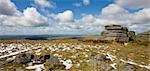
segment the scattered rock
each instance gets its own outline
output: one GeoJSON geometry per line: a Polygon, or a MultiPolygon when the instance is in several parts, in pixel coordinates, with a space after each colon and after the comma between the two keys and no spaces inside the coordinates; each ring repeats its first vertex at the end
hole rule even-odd
{"type": "Polygon", "coordinates": [[[106,62],[111,60],[106,58],[108,57],[107,56],[103,54],[99,55],[98,56],[97,54],[96,59],[90,60],[89,63],[90,66],[97,67],[95,68],[99,71],[109,71],[113,70],[113,67],[108,63],[106,62]]]}
{"type": "Polygon", "coordinates": [[[53,56],[48,59],[46,61],[45,65],[46,69],[51,71],[52,70],[61,70],[65,69],[65,66],[62,64],[60,62],[58,58],[58,57],[53,56]]]}
{"type": "Polygon", "coordinates": [[[122,68],[117,71],[136,71],[137,68],[133,65],[128,64],[124,64],[126,65],[122,68]]]}
{"type": "Polygon", "coordinates": [[[100,61],[104,61],[109,60],[106,56],[107,55],[102,54],[101,55],[97,55],[96,58],[96,60],[100,61]]]}
{"type": "Polygon", "coordinates": [[[92,52],[88,54],[90,55],[88,56],[96,56],[97,54],[98,53],[92,52]]]}
{"type": "Polygon", "coordinates": [[[61,60],[61,63],[66,66],[65,69],[70,69],[73,65],[71,60],[69,59],[65,61],[63,60],[61,60]]]}
{"type": "Polygon", "coordinates": [[[40,61],[41,63],[45,63],[46,61],[46,60],[50,59],[50,55],[45,55],[40,57],[40,61]]]}
{"type": "Polygon", "coordinates": [[[6,63],[11,63],[15,60],[16,56],[11,56],[13,57],[10,57],[6,59],[6,63]]]}
{"type": "Polygon", "coordinates": [[[31,59],[35,58],[33,57],[35,56],[30,53],[21,53],[22,54],[18,54],[16,57],[15,62],[19,63],[20,64],[26,64],[31,61],[31,59]]]}
{"type": "Polygon", "coordinates": [[[88,64],[89,65],[97,69],[97,71],[112,71],[113,69],[114,68],[107,63],[102,61],[92,60],[90,60],[88,64]]]}
{"type": "Polygon", "coordinates": [[[45,68],[43,64],[38,64],[40,65],[37,65],[26,67],[26,69],[31,70],[35,69],[35,71],[43,71],[45,68]]]}

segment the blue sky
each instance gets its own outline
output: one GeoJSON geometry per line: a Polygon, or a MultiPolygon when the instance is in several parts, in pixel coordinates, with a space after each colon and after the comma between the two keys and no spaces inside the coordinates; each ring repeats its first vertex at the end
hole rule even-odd
{"type": "Polygon", "coordinates": [[[24,35],[53,34],[98,34],[102,31],[104,31],[104,27],[105,25],[114,24],[118,24],[129,28],[129,30],[134,31],[137,33],[143,32],[149,30],[150,30],[150,4],[150,0],[0,0],[0,35],[24,35]]]}
{"type": "MultiPolygon", "coordinates": [[[[112,1],[114,0],[91,0],[90,3],[92,3],[86,6],[84,6],[82,2],[83,2],[82,0],[47,0],[51,2],[52,1],[56,4],[57,4],[56,7],[52,8],[46,8],[46,10],[50,13],[57,13],[64,12],[66,10],[72,10],[74,12],[75,18],[79,18],[82,16],[80,15],[84,13],[87,14],[91,14],[95,15],[100,14],[101,10],[105,7],[114,2],[112,1]],[[82,5],[81,7],[77,7],[72,4],[77,3],[78,3],[82,5]]],[[[31,7],[34,6],[34,4],[40,13],[41,12],[41,14],[43,14],[43,11],[42,13],[39,6],[35,5],[34,0],[12,0],[18,8],[18,10],[22,11],[28,7],[31,7]]]]}

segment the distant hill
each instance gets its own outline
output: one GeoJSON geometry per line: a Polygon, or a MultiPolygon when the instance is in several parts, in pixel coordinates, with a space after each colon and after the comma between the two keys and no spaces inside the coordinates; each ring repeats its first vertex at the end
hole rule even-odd
{"type": "Polygon", "coordinates": [[[150,30],[142,33],[137,34],[139,35],[150,35],[150,30]]]}
{"type": "Polygon", "coordinates": [[[45,40],[50,36],[48,35],[0,35],[0,40],[20,40],[24,39],[29,40],[45,40]]]}
{"type": "Polygon", "coordinates": [[[150,30],[148,31],[146,31],[142,33],[137,34],[135,38],[135,40],[142,41],[146,41],[150,42],[150,30]]]}
{"type": "Polygon", "coordinates": [[[59,39],[80,39],[80,36],[79,38],[80,35],[0,35],[0,40],[46,40],[59,39]]]}

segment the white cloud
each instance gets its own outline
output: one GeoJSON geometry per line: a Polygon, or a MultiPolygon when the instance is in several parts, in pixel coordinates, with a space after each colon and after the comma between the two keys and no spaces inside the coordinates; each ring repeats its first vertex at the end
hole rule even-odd
{"type": "Polygon", "coordinates": [[[111,4],[106,7],[102,9],[102,15],[111,15],[116,14],[114,15],[122,14],[126,14],[128,12],[123,8],[120,7],[120,6],[113,4],[111,4]]]}
{"type": "Polygon", "coordinates": [[[115,0],[115,3],[122,7],[130,9],[134,9],[145,8],[149,8],[150,6],[150,0],[115,0]]]}
{"type": "Polygon", "coordinates": [[[17,11],[17,9],[14,3],[13,3],[9,0],[0,0],[0,15],[3,15],[1,14],[6,15],[18,15],[19,11],[17,11]]]}
{"type": "Polygon", "coordinates": [[[38,26],[47,25],[48,23],[48,22],[47,18],[43,16],[39,13],[37,12],[36,8],[30,7],[32,8],[26,8],[28,9],[24,10],[23,14],[24,14],[25,19],[31,23],[33,23],[28,26],[33,26],[31,25],[35,26],[33,25],[38,26]]]}
{"type": "Polygon", "coordinates": [[[1,9],[5,12],[7,13],[2,13],[4,12],[0,11],[1,14],[0,15],[0,25],[3,26],[40,26],[47,25],[48,23],[48,22],[47,18],[41,15],[36,9],[36,8],[33,7],[25,9],[22,14],[20,11],[17,10],[17,9],[14,3],[13,4],[10,0],[6,0],[6,4],[3,0],[0,0],[0,3],[2,3],[0,7],[2,7],[2,8],[0,8],[1,9]],[[4,6],[5,6],[4,9],[3,6],[4,6]],[[6,12],[9,11],[8,13],[6,12]],[[13,9],[10,9],[11,8],[13,9]]]}
{"type": "Polygon", "coordinates": [[[128,13],[128,11],[116,4],[112,4],[108,6],[103,9],[101,14],[101,18],[106,20],[109,22],[107,23],[114,24],[120,24],[126,26],[135,31],[138,33],[138,32],[142,32],[144,30],[148,30],[149,28],[147,27],[150,27],[150,19],[149,21],[150,17],[149,12],[150,12],[150,8],[144,8],[144,9],[134,13],[128,13]],[[133,25],[134,26],[136,25],[136,29],[135,26],[133,29],[133,25]]]}
{"type": "Polygon", "coordinates": [[[91,23],[95,21],[95,17],[94,16],[90,14],[91,15],[84,15],[81,19],[82,22],[87,23],[91,23]]]}
{"type": "Polygon", "coordinates": [[[37,12],[35,8],[32,7],[30,8],[25,9],[23,13],[21,15],[17,16],[12,16],[4,15],[0,15],[0,21],[1,19],[0,23],[1,25],[6,26],[43,26],[48,24],[47,18],[41,15],[37,12]]]}
{"type": "Polygon", "coordinates": [[[89,5],[90,4],[90,0],[83,0],[83,4],[85,5],[89,5]]]}
{"type": "MultiPolygon", "coordinates": [[[[110,24],[118,24],[128,27],[130,31],[131,30],[136,31],[136,33],[139,33],[144,31],[149,30],[150,24],[150,19],[149,21],[150,17],[149,12],[150,12],[150,8],[144,8],[144,9],[134,13],[130,13],[125,9],[116,4],[110,4],[110,5],[104,8],[103,9],[100,15],[98,16],[94,16],[91,14],[84,14],[81,19],[74,19],[73,16],[67,14],[70,12],[65,11],[62,13],[60,13],[53,15],[54,20],[55,19],[57,19],[57,21],[55,25],[52,27],[55,28],[55,29],[52,30],[54,31],[58,31],[57,32],[61,31],[62,32],[64,31],[65,33],[69,32],[67,33],[85,34],[98,34],[102,31],[104,30],[104,26],[110,24]],[[57,28],[59,29],[56,30],[56,27],[57,28]],[[66,17],[67,15],[67,19],[66,17]]],[[[73,15],[73,13],[71,10],[70,13],[71,14],[73,15]]]]}
{"type": "Polygon", "coordinates": [[[51,1],[45,0],[35,0],[35,3],[42,7],[43,8],[51,8],[55,7],[55,3],[51,1]]]}
{"type": "Polygon", "coordinates": [[[62,13],[54,14],[52,16],[55,20],[63,22],[72,22],[74,18],[73,12],[71,10],[67,10],[62,13]]]}

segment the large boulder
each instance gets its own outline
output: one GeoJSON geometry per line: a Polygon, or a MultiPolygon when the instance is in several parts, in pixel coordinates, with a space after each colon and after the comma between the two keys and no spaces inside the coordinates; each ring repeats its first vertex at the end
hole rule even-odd
{"type": "Polygon", "coordinates": [[[118,33],[125,33],[126,35],[127,31],[123,30],[109,30],[106,32],[118,33]]]}
{"type": "Polygon", "coordinates": [[[114,26],[116,27],[105,27],[106,30],[123,30],[123,28],[122,27],[118,27],[114,26]]]}
{"type": "Polygon", "coordinates": [[[126,27],[122,27],[122,30],[128,32],[128,28],[126,27]]]}
{"type": "Polygon", "coordinates": [[[127,32],[128,31],[118,30],[109,30],[107,31],[103,31],[102,30],[101,35],[104,36],[110,33],[122,33],[126,34],[127,32]]]}
{"type": "Polygon", "coordinates": [[[103,27],[115,27],[113,26],[117,27],[121,27],[121,25],[120,25],[110,24],[112,25],[107,25],[103,27]]]}
{"type": "Polygon", "coordinates": [[[120,37],[118,38],[119,40],[117,41],[122,42],[128,42],[129,41],[129,37],[120,37]]]}
{"type": "Polygon", "coordinates": [[[110,37],[127,37],[127,34],[121,33],[109,33],[107,34],[103,34],[103,36],[110,37]]]}
{"type": "Polygon", "coordinates": [[[131,39],[129,40],[133,40],[134,39],[135,33],[134,31],[130,31],[127,33],[129,38],[131,39]]]}
{"type": "Polygon", "coordinates": [[[133,31],[128,31],[128,28],[127,27],[123,27],[120,25],[106,25],[105,27],[106,31],[104,31],[101,33],[102,37],[101,39],[100,37],[100,40],[105,41],[114,41],[123,42],[127,42],[131,40],[129,39],[132,39],[135,34],[135,32],[133,31]]]}
{"type": "Polygon", "coordinates": [[[106,37],[104,38],[103,39],[103,40],[107,41],[111,41],[124,42],[128,42],[129,41],[129,37],[106,37]]]}
{"type": "Polygon", "coordinates": [[[118,39],[118,37],[105,37],[104,40],[109,41],[117,41],[118,39]]]}
{"type": "Polygon", "coordinates": [[[106,25],[105,28],[107,30],[121,30],[128,31],[127,27],[123,27],[120,25],[106,25]]]}

